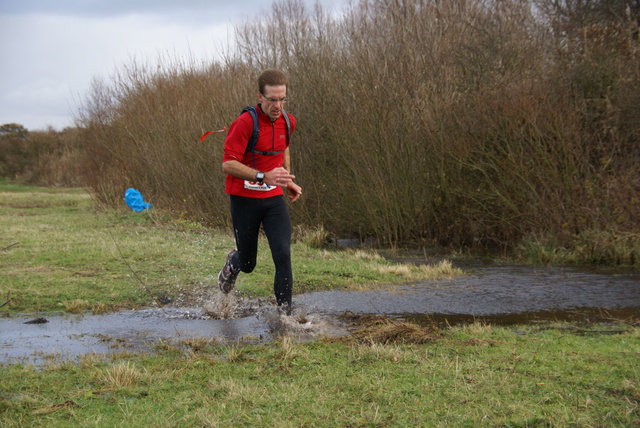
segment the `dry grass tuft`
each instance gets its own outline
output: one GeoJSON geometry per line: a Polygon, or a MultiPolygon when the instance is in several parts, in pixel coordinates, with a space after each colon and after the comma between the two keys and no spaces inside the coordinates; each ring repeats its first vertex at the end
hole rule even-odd
{"type": "Polygon", "coordinates": [[[490,333],[494,328],[492,325],[482,321],[475,321],[471,324],[465,325],[459,328],[463,331],[465,331],[472,335],[477,335],[490,333]]]}
{"type": "Polygon", "coordinates": [[[395,363],[406,361],[407,355],[407,351],[403,349],[400,345],[390,345],[377,343],[371,341],[360,343],[350,349],[350,356],[355,360],[363,361],[361,360],[387,361],[395,363]]]}
{"type": "Polygon", "coordinates": [[[124,388],[131,387],[138,383],[143,376],[143,373],[128,361],[126,362],[122,362],[106,370],[103,376],[103,381],[107,386],[117,388],[124,388]]]}
{"type": "Polygon", "coordinates": [[[377,271],[383,274],[393,274],[399,276],[407,277],[411,276],[411,267],[406,264],[397,264],[399,265],[383,266],[379,266],[377,271]]]}
{"type": "Polygon", "coordinates": [[[235,346],[229,346],[225,349],[227,361],[231,363],[236,363],[244,361],[246,358],[246,354],[245,350],[241,347],[235,346]]]}
{"type": "Polygon", "coordinates": [[[214,338],[188,338],[181,341],[182,344],[186,346],[195,353],[205,352],[208,347],[217,343],[217,340],[214,338]]]}
{"type": "Polygon", "coordinates": [[[101,302],[97,302],[91,309],[92,313],[95,315],[103,315],[112,312],[114,312],[115,308],[111,306],[103,303],[101,302]]]}
{"type": "Polygon", "coordinates": [[[166,341],[160,338],[157,341],[154,345],[154,347],[157,351],[172,352],[180,352],[180,348],[174,344],[169,341],[166,341]]]}
{"type": "Polygon", "coordinates": [[[300,357],[304,357],[306,354],[305,348],[301,346],[299,342],[293,337],[289,336],[282,336],[280,344],[280,353],[279,351],[281,361],[285,364],[300,357]]]}
{"type": "Polygon", "coordinates": [[[365,260],[378,261],[384,259],[381,255],[374,251],[356,250],[352,252],[352,257],[357,260],[365,260]]]}
{"type": "Polygon", "coordinates": [[[437,278],[458,276],[463,275],[463,271],[459,268],[455,268],[449,260],[443,260],[435,265],[424,265],[420,266],[420,270],[426,275],[431,275],[437,278]]]}
{"type": "Polygon", "coordinates": [[[85,311],[91,307],[88,301],[80,299],[73,299],[75,300],[63,302],[64,307],[66,312],[74,314],[79,314],[85,311]]]}
{"type": "Polygon", "coordinates": [[[435,325],[424,327],[412,323],[401,321],[396,321],[382,316],[370,315],[362,315],[351,320],[351,332],[354,339],[359,342],[366,342],[380,344],[422,344],[430,342],[441,336],[438,329],[435,325]]]}
{"type": "Polygon", "coordinates": [[[208,385],[212,395],[215,397],[226,397],[231,400],[250,405],[265,393],[261,387],[250,382],[245,382],[231,378],[227,379],[215,380],[210,381],[208,385]]]}
{"type": "Polygon", "coordinates": [[[447,260],[443,260],[435,265],[421,265],[417,266],[410,264],[397,264],[389,266],[378,266],[377,268],[380,273],[384,274],[391,273],[395,275],[402,276],[411,280],[427,280],[446,279],[458,276],[463,275],[463,271],[461,269],[453,267],[452,263],[447,260]]]}
{"type": "Polygon", "coordinates": [[[79,366],[83,368],[88,369],[94,367],[99,364],[103,361],[105,357],[103,354],[93,353],[88,353],[80,356],[79,359],[79,366]]]}
{"type": "Polygon", "coordinates": [[[310,248],[318,249],[323,247],[329,239],[329,234],[322,225],[315,226],[307,227],[299,226],[295,228],[294,237],[295,241],[298,241],[303,243],[310,248]]]}

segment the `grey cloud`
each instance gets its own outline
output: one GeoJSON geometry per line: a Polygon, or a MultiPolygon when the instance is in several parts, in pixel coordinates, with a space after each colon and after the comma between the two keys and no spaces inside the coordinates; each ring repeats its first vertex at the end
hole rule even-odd
{"type": "Polygon", "coordinates": [[[174,13],[179,15],[183,12],[192,11],[209,11],[218,15],[232,14],[236,15],[244,10],[248,13],[260,10],[266,3],[262,1],[256,0],[237,2],[219,0],[83,0],[0,0],[0,14],[10,15],[25,14],[50,14],[89,17],[110,17],[134,14],[155,14],[174,13]]]}

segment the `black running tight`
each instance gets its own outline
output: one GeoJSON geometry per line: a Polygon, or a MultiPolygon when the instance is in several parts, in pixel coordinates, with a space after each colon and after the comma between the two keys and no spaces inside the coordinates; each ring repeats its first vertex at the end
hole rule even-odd
{"type": "Polygon", "coordinates": [[[239,260],[232,260],[232,264],[240,267],[241,272],[248,273],[253,271],[256,265],[260,227],[262,225],[269,244],[275,268],[274,291],[278,305],[291,304],[293,283],[290,248],[291,240],[291,221],[287,205],[282,195],[263,199],[249,198],[231,195],[230,204],[232,219],[239,260]]]}

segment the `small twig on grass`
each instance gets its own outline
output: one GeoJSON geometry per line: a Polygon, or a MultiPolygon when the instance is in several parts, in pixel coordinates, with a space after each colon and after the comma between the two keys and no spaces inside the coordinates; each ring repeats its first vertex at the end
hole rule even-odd
{"type": "Polygon", "coordinates": [[[148,296],[154,300],[162,312],[166,315],[167,314],[163,307],[164,306],[160,300],[151,293],[149,289],[129,263],[122,252],[115,238],[115,237],[111,231],[107,229],[112,239],[117,250],[126,266],[127,266],[134,276],[142,286],[145,291],[148,295],[148,296]]]}
{"type": "Polygon", "coordinates": [[[50,414],[56,412],[60,410],[69,409],[75,407],[80,407],[77,403],[72,400],[66,400],[66,401],[37,409],[31,412],[32,415],[45,415],[50,414]]]}
{"type": "Polygon", "coordinates": [[[10,245],[3,248],[0,248],[0,251],[3,251],[8,249],[19,244],[19,242],[15,242],[17,243],[14,243],[10,245]]]}
{"type": "Polygon", "coordinates": [[[0,308],[3,307],[12,301],[12,299],[10,299],[8,300],[2,304],[1,303],[0,308]]]}

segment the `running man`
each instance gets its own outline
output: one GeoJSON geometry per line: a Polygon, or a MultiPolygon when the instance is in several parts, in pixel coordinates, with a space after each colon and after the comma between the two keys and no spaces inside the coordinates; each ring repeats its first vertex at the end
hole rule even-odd
{"type": "Polygon", "coordinates": [[[222,169],[226,176],[225,190],[230,196],[230,208],[237,249],[232,250],[228,253],[225,264],[218,276],[218,285],[225,294],[233,289],[237,276],[240,272],[251,273],[256,265],[259,232],[262,225],[267,238],[275,267],[274,292],[277,304],[285,314],[290,315],[292,308],[292,289],[293,281],[290,250],[291,238],[291,221],[284,194],[294,203],[302,194],[302,188],[293,182],[295,176],[291,174],[289,146],[290,137],[296,126],[296,119],[284,110],[287,92],[287,77],[279,70],[265,70],[258,78],[258,103],[256,107],[259,135],[253,150],[247,146],[253,134],[254,124],[250,112],[243,112],[231,125],[225,141],[222,169]]]}

